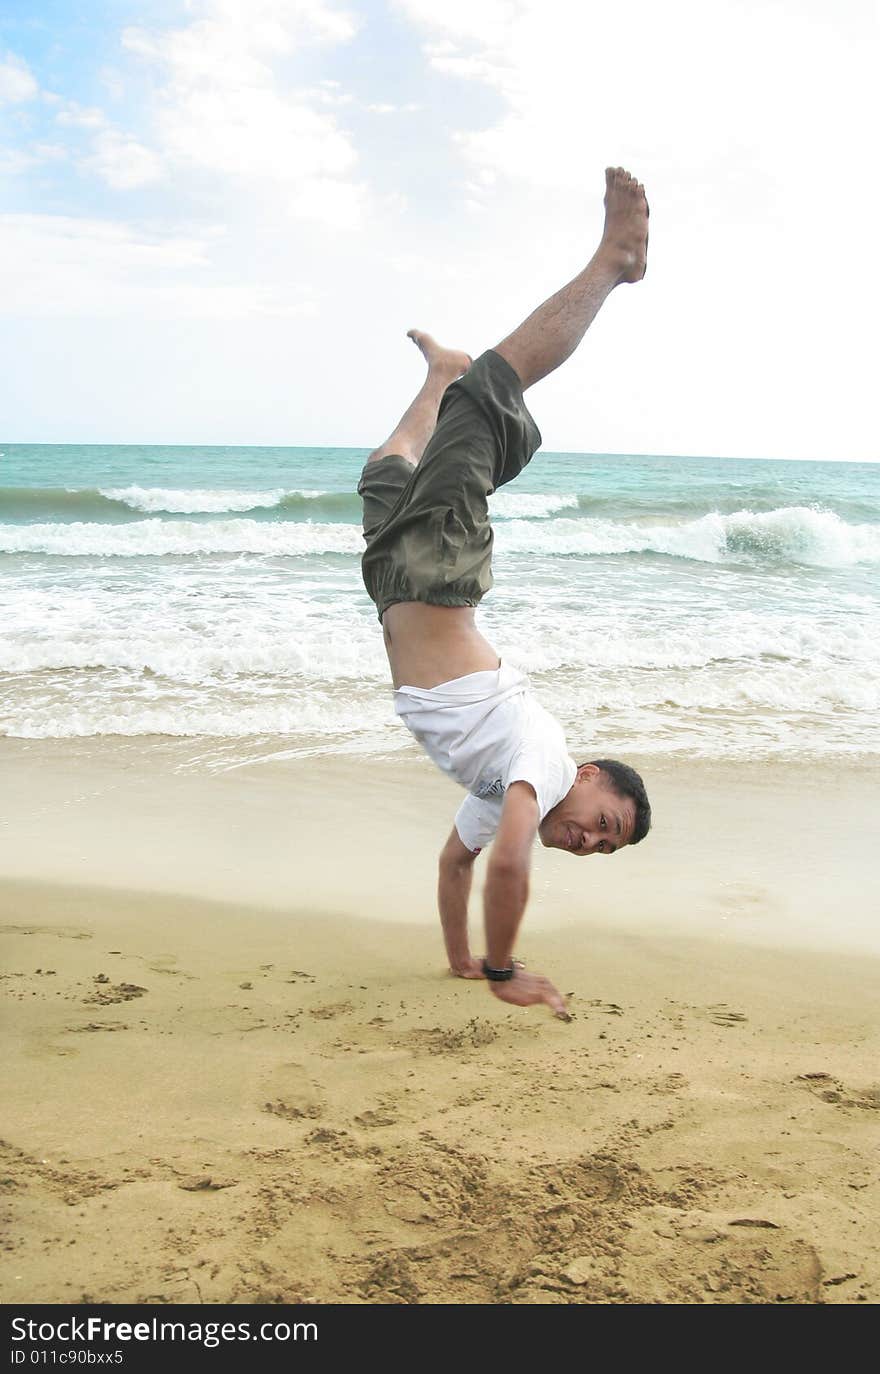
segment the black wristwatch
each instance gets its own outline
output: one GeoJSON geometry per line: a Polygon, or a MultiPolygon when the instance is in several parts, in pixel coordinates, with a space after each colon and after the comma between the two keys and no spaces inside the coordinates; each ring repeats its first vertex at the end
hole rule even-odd
{"type": "Polygon", "coordinates": [[[496,969],[491,967],[485,957],[482,963],[482,971],[484,975],[489,981],[497,982],[510,981],[514,976],[515,966],[512,960],[508,967],[501,969],[496,969]]]}

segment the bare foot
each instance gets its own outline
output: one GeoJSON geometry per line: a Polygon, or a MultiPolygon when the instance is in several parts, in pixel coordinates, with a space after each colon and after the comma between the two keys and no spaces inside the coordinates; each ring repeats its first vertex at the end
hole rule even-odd
{"type": "Polygon", "coordinates": [[[649,210],[643,186],[623,168],[607,168],[606,173],[606,192],[604,201],[606,209],[605,227],[599,251],[610,259],[621,282],[638,282],[645,275],[648,238],[648,222],[649,210]]]}
{"type": "Polygon", "coordinates": [[[438,344],[431,335],[412,328],[407,335],[418,347],[427,361],[430,371],[447,375],[450,382],[461,376],[472,365],[473,359],[464,352],[445,348],[438,344]]]}

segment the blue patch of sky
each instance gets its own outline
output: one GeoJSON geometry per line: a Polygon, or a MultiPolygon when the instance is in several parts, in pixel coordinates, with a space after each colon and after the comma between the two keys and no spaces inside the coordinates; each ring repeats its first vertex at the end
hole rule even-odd
{"type": "Polygon", "coordinates": [[[120,57],[120,32],[128,25],[151,23],[173,11],[180,13],[179,5],[159,4],[147,6],[134,0],[108,0],[72,5],[66,0],[41,0],[38,11],[31,0],[4,0],[0,23],[0,43],[27,61],[42,88],[85,105],[107,103],[107,90],[101,75],[103,67],[116,65],[120,57]]]}
{"type": "MultiPolygon", "coordinates": [[[[148,7],[133,0],[107,0],[73,6],[63,0],[43,0],[38,12],[29,0],[4,0],[0,28],[0,48],[26,60],[43,94],[36,99],[8,108],[4,144],[26,153],[37,143],[65,149],[64,158],[42,160],[23,175],[7,178],[3,187],[3,208],[8,211],[53,214],[113,215],[119,211],[120,193],[108,187],[94,172],[80,166],[78,161],[91,151],[92,130],[58,122],[57,115],[67,103],[100,108],[115,127],[136,135],[142,131],[148,80],[119,42],[126,25],[164,23],[181,12],[179,4],[159,3],[148,7]],[[118,92],[108,86],[108,72],[123,78],[118,92]],[[45,93],[59,97],[58,101],[46,100],[45,93]]],[[[130,193],[124,203],[131,209],[130,193]]]]}
{"type": "MultiPolygon", "coordinates": [[[[423,50],[423,35],[388,5],[372,4],[350,7],[358,23],[354,39],[338,44],[306,44],[277,69],[280,80],[292,90],[337,81],[339,93],[354,97],[349,103],[330,107],[339,128],[348,133],[358,154],[357,176],[365,178],[379,195],[401,192],[418,213],[440,223],[459,212],[466,172],[452,137],[457,130],[485,128],[499,117],[501,103],[497,94],[481,83],[434,72],[423,50]],[[383,113],[366,108],[377,104],[416,105],[416,110],[383,113]]],[[[99,0],[72,6],[65,0],[43,0],[37,13],[31,0],[5,0],[0,27],[0,44],[27,60],[42,90],[54,92],[63,100],[101,109],[115,128],[150,144],[150,118],[156,83],[155,67],[121,47],[121,32],[129,25],[155,30],[184,26],[198,16],[177,0],[99,0]],[[116,92],[107,81],[108,71],[120,79],[116,92]]],[[[91,150],[91,130],[57,123],[58,105],[39,99],[16,108],[7,122],[6,145],[24,150],[36,141],[61,146],[72,156],[39,164],[26,175],[6,179],[3,198],[6,210],[102,216],[141,215],[160,208],[172,186],[117,191],[78,161],[91,150]]],[[[199,197],[199,177],[191,176],[189,189],[199,197]]],[[[188,192],[179,182],[173,193],[185,201],[188,192]]]]}

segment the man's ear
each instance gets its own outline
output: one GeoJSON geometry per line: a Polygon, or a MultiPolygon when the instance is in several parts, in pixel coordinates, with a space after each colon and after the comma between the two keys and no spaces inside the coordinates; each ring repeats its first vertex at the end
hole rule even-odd
{"type": "Polygon", "coordinates": [[[588,781],[596,777],[601,773],[601,769],[594,763],[585,763],[578,768],[576,775],[576,782],[581,782],[588,781]]]}

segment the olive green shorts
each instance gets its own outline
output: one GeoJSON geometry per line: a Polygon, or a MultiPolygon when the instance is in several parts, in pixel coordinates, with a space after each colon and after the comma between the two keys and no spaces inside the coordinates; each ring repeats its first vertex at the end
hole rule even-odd
{"type": "Polygon", "coordinates": [[[515,478],[541,444],[541,435],[524,403],[521,383],[515,371],[500,355],[490,350],[481,355],[463,376],[445,391],[436,428],[417,467],[398,455],[388,455],[365,465],[357,490],[362,499],[365,549],[362,559],[363,580],[381,619],[390,604],[416,601],[442,606],[476,606],[493,584],[491,565],[493,542],[487,499],[494,490],[515,478]]]}

